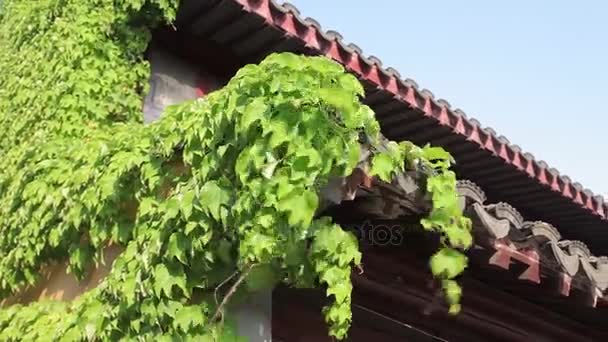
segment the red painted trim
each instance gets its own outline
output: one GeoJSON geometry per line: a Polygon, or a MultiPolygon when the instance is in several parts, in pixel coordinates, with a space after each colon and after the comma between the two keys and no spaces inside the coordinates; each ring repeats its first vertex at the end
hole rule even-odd
{"type": "Polygon", "coordinates": [[[534,264],[536,265],[530,265],[519,277],[519,279],[524,280],[525,280],[538,284],[540,283],[539,264],[534,264]]]}
{"type": "Polygon", "coordinates": [[[582,195],[581,191],[575,189],[575,193],[574,198],[575,203],[582,205],[584,205],[584,203],[581,195],[582,195]]]}
{"type": "Polygon", "coordinates": [[[482,142],[480,136],[480,131],[478,126],[474,125],[469,123],[471,127],[471,129],[467,138],[466,139],[474,142],[481,146],[482,146],[482,142]]]}
{"type": "Polygon", "coordinates": [[[270,8],[270,1],[266,0],[258,1],[234,0],[243,6],[246,11],[255,13],[264,18],[268,23],[273,24],[273,19],[270,8]]]}
{"type": "Polygon", "coordinates": [[[543,168],[539,166],[539,169],[537,177],[541,183],[541,184],[550,186],[550,183],[548,182],[547,175],[547,171],[543,168]]]}
{"type": "Polygon", "coordinates": [[[297,36],[298,31],[296,26],[299,22],[296,21],[294,17],[291,13],[289,13],[284,16],[282,23],[281,21],[281,25],[288,35],[293,36],[297,36]]]}
{"type": "Polygon", "coordinates": [[[441,125],[446,126],[450,126],[451,124],[450,112],[445,107],[441,107],[440,113],[439,116],[439,121],[441,125]]]}
{"type": "Polygon", "coordinates": [[[395,94],[397,97],[399,93],[398,84],[397,80],[393,77],[389,77],[389,78],[385,86],[384,85],[384,89],[391,93],[395,94]]]}
{"type": "Polygon", "coordinates": [[[457,116],[457,121],[454,130],[457,133],[461,135],[465,135],[466,134],[466,130],[464,124],[464,120],[465,120],[462,116],[458,115],[457,116]]]}
{"type": "Polygon", "coordinates": [[[390,76],[385,73],[383,68],[381,66],[374,64],[374,65],[376,68],[380,82],[380,87],[384,89],[386,89],[387,84],[391,81],[389,80],[395,78],[391,76],[390,76]]]}
{"type": "Polygon", "coordinates": [[[496,241],[492,244],[496,252],[489,258],[489,264],[495,265],[505,269],[509,269],[512,258],[529,266],[527,268],[519,277],[519,279],[527,280],[536,283],[540,283],[540,260],[538,252],[534,250],[526,250],[520,251],[500,241],[496,241]]]}
{"type": "Polygon", "coordinates": [[[551,175],[552,178],[551,187],[553,191],[560,192],[562,191],[562,187],[560,186],[561,180],[560,182],[559,176],[553,175],[551,175]]]}
{"type": "Polygon", "coordinates": [[[537,177],[536,176],[534,161],[535,160],[528,160],[527,163],[526,171],[529,176],[533,178],[537,177]]]}
{"type": "Polygon", "coordinates": [[[607,218],[606,217],[604,209],[604,206],[601,204],[599,204],[596,209],[597,214],[603,218],[607,218]]]}
{"type": "Polygon", "coordinates": [[[585,204],[586,208],[587,208],[592,211],[597,211],[596,209],[595,202],[592,197],[588,196],[585,194],[583,195],[586,197],[585,204]]]}
{"type": "Polygon", "coordinates": [[[376,65],[372,65],[368,72],[367,71],[366,79],[373,82],[374,83],[380,87],[382,86],[382,84],[380,74],[377,66],[376,65]]]}
{"type": "Polygon", "coordinates": [[[433,116],[433,110],[432,105],[433,101],[429,98],[425,98],[425,103],[423,109],[425,116],[433,116]]]}
{"type": "Polygon", "coordinates": [[[513,250],[511,249],[503,243],[495,240],[494,245],[495,253],[489,258],[488,263],[502,268],[506,270],[510,268],[511,259],[513,255],[513,250]]]}
{"type": "Polygon", "coordinates": [[[572,200],[573,196],[571,190],[571,186],[568,182],[568,184],[564,184],[564,189],[563,187],[562,195],[565,197],[571,198],[572,200]]]}
{"type": "Polygon", "coordinates": [[[495,155],[497,154],[495,148],[497,142],[495,138],[495,137],[490,134],[488,134],[484,144],[483,147],[490,152],[495,155]]]}
{"type": "Polygon", "coordinates": [[[331,42],[327,51],[325,54],[326,56],[339,62],[343,61],[342,60],[339,49],[338,45],[340,45],[335,41],[331,41],[331,42]]]}
{"type": "Polygon", "coordinates": [[[350,55],[350,60],[346,64],[346,68],[351,71],[353,72],[360,71],[361,69],[361,59],[359,55],[355,53],[354,53],[350,55]]]}
{"type": "Polygon", "coordinates": [[[533,250],[526,250],[524,251],[514,251],[513,255],[514,259],[526,264],[529,266],[519,277],[519,279],[527,280],[536,283],[540,283],[540,271],[539,256],[537,251],[533,250]]]}
{"type": "Polygon", "coordinates": [[[522,164],[522,158],[521,153],[517,151],[513,151],[513,158],[511,161],[512,165],[521,170],[524,170],[524,168],[522,164]]]}
{"type": "Polygon", "coordinates": [[[409,87],[405,98],[406,102],[413,108],[418,108],[418,105],[416,99],[416,91],[413,87],[409,87]]]}
{"type": "Polygon", "coordinates": [[[509,152],[508,151],[510,150],[507,144],[501,143],[500,142],[500,146],[498,154],[502,159],[508,163],[511,163],[511,160],[509,156],[509,152]]]}

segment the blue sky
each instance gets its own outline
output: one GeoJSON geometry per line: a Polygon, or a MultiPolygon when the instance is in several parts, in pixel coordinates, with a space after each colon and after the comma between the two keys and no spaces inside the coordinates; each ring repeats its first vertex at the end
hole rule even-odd
{"type": "Polygon", "coordinates": [[[444,0],[374,0],[291,0],[305,16],[316,18],[325,30],[331,29],[341,32],[346,42],[355,42],[365,53],[379,57],[385,66],[393,66],[405,78],[412,78],[423,88],[431,90],[437,98],[446,98],[453,107],[460,108],[486,126],[490,126],[526,151],[599,194],[608,194],[608,157],[606,152],[608,147],[608,1],[598,0],[565,1],[561,0],[512,1],[444,0]]]}

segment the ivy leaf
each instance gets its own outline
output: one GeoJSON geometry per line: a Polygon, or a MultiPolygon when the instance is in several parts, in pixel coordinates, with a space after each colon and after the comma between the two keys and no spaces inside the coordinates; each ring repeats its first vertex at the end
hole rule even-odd
{"type": "Polygon", "coordinates": [[[344,124],[349,128],[357,128],[359,123],[355,121],[356,113],[353,94],[343,89],[337,88],[323,88],[319,90],[319,95],[322,100],[328,104],[336,108],[341,114],[344,124]]]}
{"type": "Polygon", "coordinates": [[[255,232],[249,232],[244,237],[241,242],[240,248],[241,252],[245,259],[251,262],[267,262],[268,260],[273,254],[277,241],[276,237],[261,233],[255,232]]]}
{"type": "Polygon", "coordinates": [[[443,280],[442,283],[442,287],[446,296],[448,303],[451,305],[459,303],[462,295],[462,290],[461,288],[456,281],[452,280],[443,280]]]}
{"type": "Polygon", "coordinates": [[[347,278],[342,278],[340,282],[338,282],[327,288],[327,295],[333,295],[337,303],[342,303],[346,301],[351,298],[351,295],[353,287],[351,282],[347,280],[350,275],[350,272],[347,272],[347,278]]]}
{"type": "Polygon", "coordinates": [[[241,123],[242,127],[250,127],[254,123],[263,119],[263,115],[266,111],[268,107],[264,102],[264,99],[260,97],[256,98],[246,106],[242,116],[241,123]]]}
{"type": "MultiPolygon", "coordinates": [[[[466,226],[459,225],[454,223],[455,224],[450,224],[443,227],[443,231],[446,235],[448,239],[451,246],[456,247],[465,248],[469,248],[473,244],[473,240],[470,231],[466,229],[466,226]]],[[[459,218],[455,220],[456,222],[464,220],[468,221],[468,218],[459,218]]]]}
{"type": "Polygon", "coordinates": [[[194,191],[188,191],[184,193],[181,203],[181,211],[184,218],[184,219],[188,220],[192,214],[193,202],[195,195],[194,191]]]}
{"type": "Polygon", "coordinates": [[[163,291],[170,294],[173,283],[171,281],[171,276],[167,268],[164,264],[158,264],[155,269],[155,277],[156,281],[155,286],[155,291],[158,295],[162,295],[163,291]]]}
{"type": "Polygon", "coordinates": [[[454,161],[453,157],[446,151],[440,147],[431,147],[427,146],[422,149],[422,158],[430,162],[433,167],[444,169],[449,168],[454,161]]]}
{"type": "Polygon", "coordinates": [[[167,220],[175,218],[179,214],[180,208],[180,202],[175,198],[171,198],[166,202],[165,211],[165,220],[167,220]]]}
{"type": "Polygon", "coordinates": [[[432,273],[436,276],[443,277],[447,279],[451,279],[462,273],[466,267],[467,261],[467,257],[459,251],[449,248],[443,248],[431,257],[430,264],[432,273]]]}
{"type": "Polygon", "coordinates": [[[188,249],[189,241],[181,232],[176,232],[171,235],[169,239],[168,247],[167,248],[167,252],[170,257],[176,257],[182,264],[187,264],[186,253],[188,249]]]}
{"type": "Polygon", "coordinates": [[[349,148],[348,155],[348,168],[346,171],[347,174],[351,174],[353,169],[357,166],[358,163],[361,156],[361,149],[359,144],[355,144],[349,148]]]}
{"type": "Polygon", "coordinates": [[[184,306],[176,312],[174,323],[175,326],[183,331],[188,331],[191,327],[204,326],[205,322],[206,322],[202,307],[195,305],[191,305],[189,306],[184,306]]]}
{"type": "Polygon", "coordinates": [[[155,268],[155,283],[154,287],[156,295],[162,295],[163,291],[166,297],[172,298],[172,290],[174,285],[176,285],[183,290],[186,295],[189,295],[189,292],[186,286],[186,280],[184,272],[183,274],[183,269],[175,267],[168,268],[165,264],[158,264],[155,268]]]}
{"type": "Polygon", "coordinates": [[[361,96],[365,95],[364,94],[364,89],[363,87],[357,78],[353,75],[349,73],[345,73],[338,76],[338,84],[339,82],[341,88],[351,91],[355,94],[361,96]]]}
{"type": "Polygon", "coordinates": [[[200,199],[201,205],[203,205],[213,218],[217,220],[221,220],[220,211],[220,207],[223,205],[227,205],[230,199],[230,195],[229,191],[219,186],[216,181],[209,181],[201,188],[200,195],[200,199]]]}
{"type": "Polygon", "coordinates": [[[315,192],[305,190],[299,193],[294,191],[288,196],[282,199],[277,208],[281,211],[288,213],[288,221],[290,225],[296,225],[300,224],[307,227],[311,222],[318,206],[318,198],[315,192]]]}
{"type": "Polygon", "coordinates": [[[268,56],[265,60],[268,64],[275,64],[279,65],[283,67],[288,67],[294,69],[298,69],[302,68],[302,61],[297,57],[299,56],[289,52],[284,53],[274,53],[268,56]]]}
{"type": "Polygon", "coordinates": [[[393,163],[392,157],[387,153],[379,153],[373,156],[370,172],[370,176],[378,176],[382,181],[386,182],[390,182],[392,179],[392,174],[395,167],[393,163]]]}
{"type": "Polygon", "coordinates": [[[265,125],[265,129],[270,133],[269,146],[270,148],[274,148],[289,140],[291,135],[288,132],[288,126],[286,122],[280,119],[276,119],[271,121],[268,125],[265,125]]]}
{"type": "Polygon", "coordinates": [[[147,197],[141,200],[139,207],[139,215],[141,216],[145,216],[154,211],[157,204],[155,200],[153,198],[147,197]]]}

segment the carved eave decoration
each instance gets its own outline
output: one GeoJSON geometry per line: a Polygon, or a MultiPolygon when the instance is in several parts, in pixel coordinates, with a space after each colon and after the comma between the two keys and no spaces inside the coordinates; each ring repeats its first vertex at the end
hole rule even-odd
{"type": "Polygon", "coordinates": [[[558,280],[558,292],[565,297],[570,296],[575,288],[585,294],[588,305],[595,307],[599,300],[606,298],[608,283],[608,257],[597,257],[591,254],[588,247],[582,242],[563,239],[558,230],[549,223],[538,221],[526,221],[518,211],[507,203],[486,203],[485,193],[475,184],[469,181],[459,181],[458,186],[462,205],[466,215],[472,219],[476,245],[492,251],[489,263],[498,267],[508,270],[517,262],[527,266],[518,278],[540,284],[546,272],[558,280]]]}
{"type": "MultiPolygon", "coordinates": [[[[486,203],[487,198],[483,190],[471,181],[461,180],[457,184],[463,211],[473,222],[474,250],[483,250],[488,256],[487,262],[495,267],[513,271],[524,269],[518,275],[519,279],[537,284],[550,282],[562,296],[569,297],[575,292],[584,296],[586,304],[595,307],[599,301],[608,299],[608,257],[593,256],[584,242],[563,239],[558,230],[549,223],[538,221],[527,221],[514,207],[507,203],[486,203]]],[[[426,214],[430,209],[430,202],[424,190],[423,178],[420,173],[413,171],[396,176],[390,183],[382,182],[368,175],[370,160],[369,147],[362,143],[360,160],[358,165],[350,176],[331,180],[321,192],[322,201],[321,212],[341,204],[349,206],[349,215],[360,215],[366,218],[386,220],[408,221],[426,214]]]]}

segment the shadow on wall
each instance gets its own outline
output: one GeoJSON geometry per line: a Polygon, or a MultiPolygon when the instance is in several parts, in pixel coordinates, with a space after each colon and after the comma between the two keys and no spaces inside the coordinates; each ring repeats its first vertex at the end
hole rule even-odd
{"type": "Polygon", "coordinates": [[[177,104],[203,96],[212,91],[218,88],[221,83],[213,76],[209,73],[201,70],[196,66],[174,55],[162,48],[157,43],[152,45],[148,52],[148,58],[151,64],[150,89],[144,101],[144,122],[149,123],[159,119],[164,109],[168,106],[177,104]]]}

